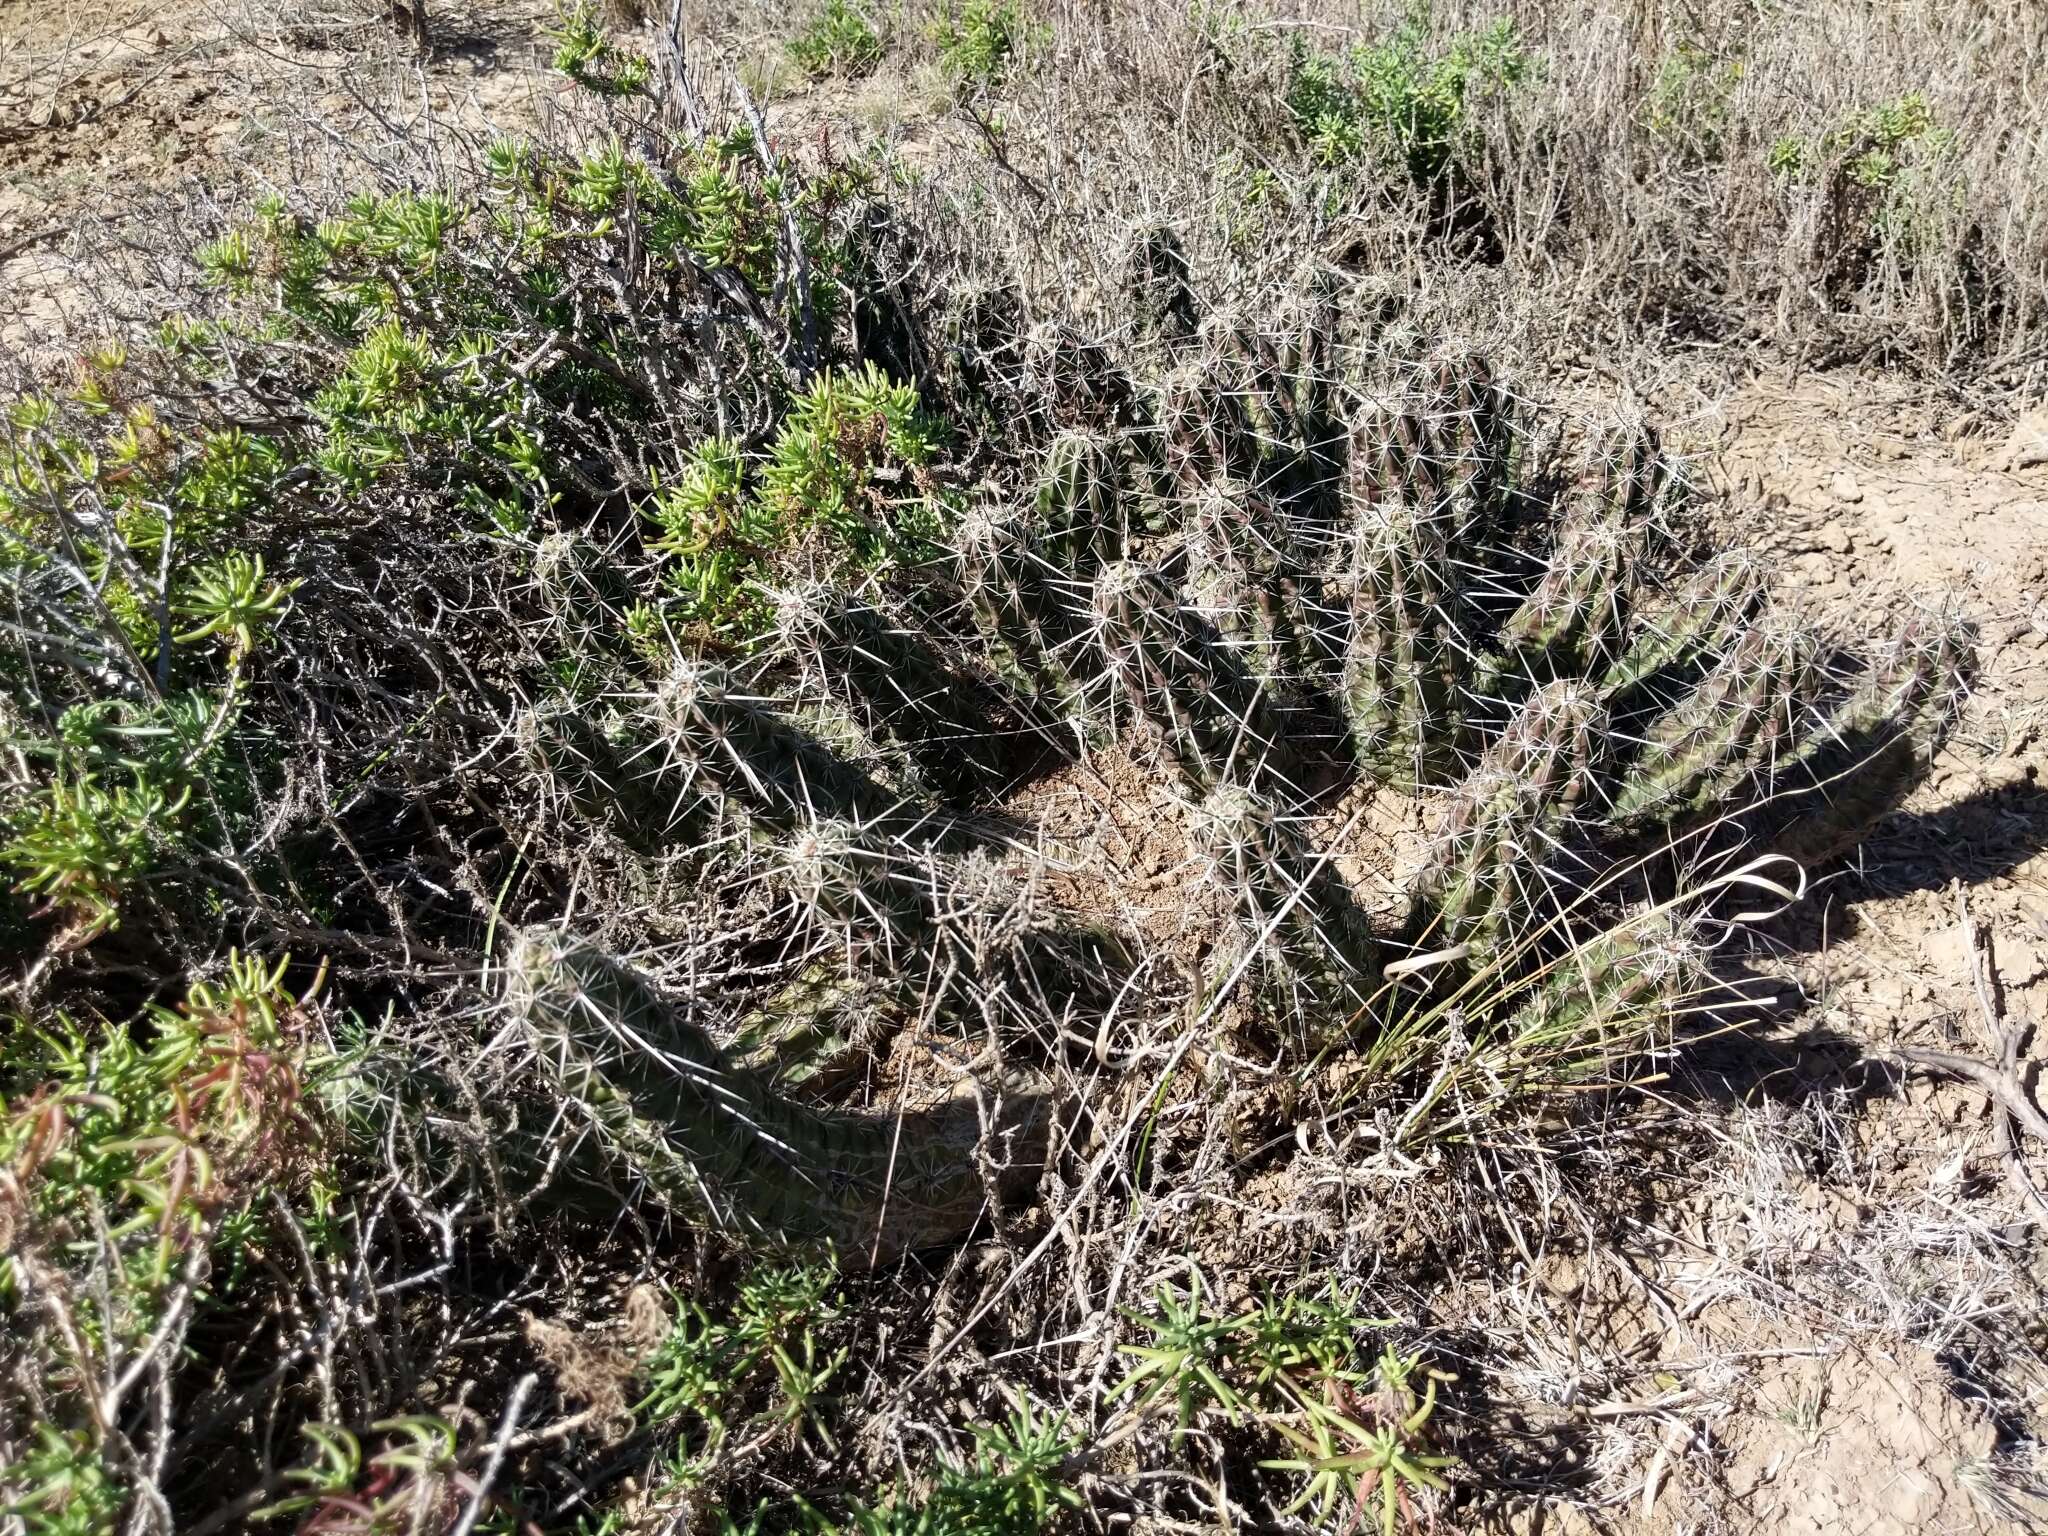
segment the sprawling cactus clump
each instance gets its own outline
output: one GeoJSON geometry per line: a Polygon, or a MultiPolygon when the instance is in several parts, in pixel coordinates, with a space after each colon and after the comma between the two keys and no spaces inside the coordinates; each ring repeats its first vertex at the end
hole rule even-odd
{"type": "MultiPolygon", "coordinates": [[[[734,86],[702,97],[674,15],[646,60],[565,5],[562,67],[603,92],[547,143],[494,142],[427,192],[279,196],[199,252],[192,283],[157,293],[171,247],[105,275],[164,323],[15,374],[0,405],[0,735],[0,926],[13,944],[0,1087],[0,1526],[170,1536],[290,1518],[306,1531],[627,1527],[1035,1532],[1100,1474],[1096,1525],[1348,1518],[1378,1475],[1382,1525],[1451,1458],[1419,1449],[1433,1390],[1391,1349],[1361,1406],[1364,1298],[1290,1296],[1215,1312],[1188,1255],[1283,1231],[1290,1262],[1332,1268],[1331,1222],[1266,1206],[1270,1192],[1444,1174],[1544,1136],[1685,1040],[1756,889],[1798,890],[1765,863],[1836,857],[1920,783],[1960,712],[1973,670],[1968,626],[1929,611],[1869,644],[1784,610],[1751,560],[1707,554],[1686,481],[1651,430],[1544,424],[1494,368],[1451,341],[1418,361],[1390,287],[1325,266],[1277,293],[1225,268],[1226,305],[1200,289],[1215,243],[1140,230],[1118,284],[1071,280],[1073,187],[1048,180],[1028,272],[894,184],[869,154],[792,156],[734,86]],[[1213,1511],[1187,1476],[1118,1485],[1113,1464],[1151,1453],[1177,1400],[1176,1448],[1253,1416],[1309,1459],[1262,1463],[1213,1511]],[[957,1516],[814,1486],[888,1464],[951,1498],[957,1516]],[[615,1326],[603,1302],[669,1286],[674,1327],[615,1326]],[[1185,1274],[1190,1298],[1140,1325],[1127,1305],[1185,1274]],[[1290,1466],[1311,1482],[1290,1506],[1263,1503],[1290,1466]],[[1008,1397],[1009,1426],[947,1427],[1008,1397]],[[930,1429],[938,1472],[903,1459],[930,1429]]],[[[955,19],[1048,79],[1063,57],[1005,0],[955,19]]],[[[868,25],[834,0],[820,26],[868,25]]]]}
{"type": "MultiPolygon", "coordinates": [[[[1355,1052],[1378,1095],[1414,1088],[1396,1128],[1461,1123],[1626,1052],[1708,976],[1690,926],[1709,899],[1684,888],[1688,855],[1764,843],[1812,857],[1836,854],[1916,783],[1958,711],[1971,671],[1966,630],[1925,616],[1867,655],[1775,608],[1751,560],[1685,557],[1669,526],[1677,484],[1652,432],[1636,426],[1593,442],[1576,464],[1543,462],[1490,369],[1460,354],[1365,391],[1348,383],[1320,309],[1297,337],[1213,319],[1173,342],[1167,381],[1149,396],[1089,350],[1061,342],[1044,397],[1054,426],[1011,501],[969,509],[943,538],[951,551],[880,597],[792,588],[748,689],[710,662],[685,658],[601,722],[543,712],[533,727],[540,755],[586,815],[636,830],[630,847],[686,841],[703,820],[750,829],[731,844],[766,864],[804,964],[732,1028],[742,1122],[770,1126],[781,1177],[753,1192],[729,1145],[662,1131],[682,1091],[589,1038],[546,1035],[621,1164],[669,1200],[693,1167],[699,1207],[849,1234],[869,1207],[807,1207],[794,1191],[830,1166],[871,1191],[868,1123],[809,1103],[859,1075],[858,1060],[924,1016],[963,1042],[990,1031],[1002,1058],[1106,1030],[1160,973],[1110,911],[1062,914],[1004,900],[1024,842],[982,813],[1052,744],[1086,757],[1119,741],[1185,804],[1190,864],[1207,869],[1227,919],[1184,991],[1183,1020],[1241,1032],[1294,1063],[1355,1052]],[[1350,884],[1352,844],[1316,842],[1346,784],[1368,795],[1416,796],[1436,826],[1428,855],[1391,911],[1350,884]],[[821,695],[915,761],[900,781],[857,766],[769,699],[783,677],[790,699],[821,695]]],[[[956,1225],[972,1195],[928,1168],[907,1189],[931,1234],[956,1225]]]]}

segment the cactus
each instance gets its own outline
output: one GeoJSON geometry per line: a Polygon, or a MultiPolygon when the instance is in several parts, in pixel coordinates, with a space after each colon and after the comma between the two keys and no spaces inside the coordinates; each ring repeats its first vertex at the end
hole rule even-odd
{"type": "Polygon", "coordinates": [[[1221,487],[1200,495],[1189,514],[1183,545],[1186,591],[1190,606],[1236,648],[1250,674],[1270,693],[1292,686],[1295,678],[1316,676],[1328,662],[1320,646],[1325,598],[1279,504],[1245,488],[1221,487]]]}
{"type": "Polygon", "coordinates": [[[1439,359],[1428,372],[1421,409],[1421,436],[1444,494],[1465,508],[1461,520],[1469,531],[1490,527],[1499,514],[1512,471],[1513,423],[1510,400],[1483,359],[1468,353],[1453,353],[1439,359]]]}
{"type": "Polygon", "coordinates": [[[822,921],[834,931],[840,949],[854,962],[878,961],[893,973],[916,963],[940,969],[945,965],[934,914],[941,900],[942,863],[913,856],[848,822],[821,818],[802,827],[777,850],[782,880],[809,921],[822,921]]]}
{"type": "Polygon", "coordinates": [[[1249,397],[1242,381],[1224,360],[1213,356],[1182,366],[1167,378],[1161,392],[1157,415],[1164,466],[1171,483],[1186,494],[1214,484],[1254,482],[1259,472],[1261,449],[1248,408],[1249,397]]]}
{"type": "Polygon", "coordinates": [[[582,657],[616,642],[621,617],[634,605],[638,595],[620,562],[586,535],[559,531],[544,535],[534,547],[533,586],[547,617],[571,657],[582,657]]]}
{"type": "Polygon", "coordinates": [[[918,630],[866,602],[818,584],[781,593],[777,603],[778,636],[784,651],[801,659],[818,688],[840,694],[859,714],[864,732],[893,739],[906,749],[920,776],[958,798],[1003,779],[1003,767],[990,749],[991,701],[970,681],[956,672],[918,630]]]}
{"type": "Polygon", "coordinates": [[[1137,422],[1137,389],[1130,375],[1116,363],[1108,348],[1065,327],[1049,326],[1034,332],[1025,349],[1027,379],[1040,404],[1041,419],[1050,431],[1069,429],[1108,433],[1129,429],[1137,422]]]}
{"type": "Polygon", "coordinates": [[[1538,929],[1556,909],[1549,883],[1563,847],[1569,821],[1588,798],[1607,717],[1582,683],[1553,682],[1532,695],[1463,783],[1416,888],[1436,928],[1430,939],[1439,946],[1467,945],[1479,964],[1519,938],[1517,931],[1538,929]]]}
{"type": "MultiPolygon", "coordinates": [[[[1238,785],[1224,785],[1212,791],[1199,805],[1197,820],[1215,879],[1235,897],[1246,936],[1268,972],[1259,978],[1261,995],[1303,1032],[1299,1043],[1314,1051],[1350,1037],[1367,1021],[1380,988],[1381,952],[1347,888],[1328,864],[1311,859],[1269,805],[1238,785]]],[[[1206,1005],[1242,957],[1227,958],[1201,996],[1206,1005]]]]}
{"type": "Polygon", "coordinates": [[[1738,643],[1688,696],[1653,723],[1642,746],[1613,791],[1613,817],[1618,825],[1634,832],[1656,827],[1684,830],[1731,807],[1742,810],[1750,799],[1770,793],[1780,767],[1789,761],[1823,681],[1815,636],[1798,625],[1768,618],[1743,634],[1738,643]]]}
{"type": "Polygon", "coordinates": [[[1610,711],[1619,721],[1645,708],[1658,709],[1673,703],[1678,691],[1696,682],[1701,669],[1732,648],[1764,607],[1765,592],[1755,558],[1744,553],[1721,556],[1688,572],[1664,607],[1634,625],[1625,650],[1599,675],[1598,685],[1610,711]]]}
{"type": "Polygon", "coordinates": [[[1861,839],[1878,819],[1898,806],[1926,775],[1965,702],[1975,669],[1970,628],[1947,614],[1921,614],[1911,619],[1798,752],[1800,774],[1783,778],[1811,785],[1792,799],[1798,817],[1774,840],[1779,849],[1809,864],[1834,858],[1861,839]]]}
{"type": "Polygon", "coordinates": [[[970,612],[983,639],[991,665],[1016,696],[1046,722],[1080,717],[1084,674],[1076,671],[1084,636],[1080,626],[1077,600],[1065,575],[1041,550],[1024,519],[978,509],[963,518],[955,534],[956,573],[970,612]]]}
{"type": "Polygon", "coordinates": [[[1129,262],[1129,284],[1139,336],[1174,346],[1195,336],[1200,317],[1199,305],[1190,281],[1190,270],[1183,243],[1177,233],[1166,225],[1153,225],[1143,230],[1134,242],[1129,262]]]}
{"type": "Polygon", "coordinates": [[[762,1075],[782,1091],[814,1094],[830,1090],[861,1070],[869,1054],[879,1045],[917,1022],[916,998],[897,980],[845,974],[832,965],[809,965],[761,1006],[742,1018],[728,1046],[728,1057],[735,1067],[762,1075]]]}
{"type": "Polygon", "coordinates": [[[1204,620],[1183,607],[1156,571],[1131,561],[1105,568],[1094,586],[1099,644],[1108,667],[1139,715],[1153,723],[1164,751],[1196,793],[1205,793],[1229,779],[1248,783],[1262,773],[1284,773],[1288,764],[1274,711],[1262,689],[1204,620]]]}
{"type": "Polygon", "coordinates": [[[1656,518],[1669,477],[1669,468],[1662,456],[1659,435],[1647,422],[1636,421],[1615,429],[1603,445],[1589,480],[1597,483],[1606,507],[1626,526],[1650,525],[1656,518]]]}
{"type": "MultiPolygon", "coordinates": [[[[832,1242],[845,1262],[856,1264],[958,1239],[975,1224],[989,1196],[975,1156],[983,1143],[981,1111],[971,1098],[956,1098],[926,1110],[871,1116],[813,1108],[793,1102],[762,1074],[734,1065],[705,1032],[655,992],[644,978],[592,946],[544,929],[519,933],[505,966],[505,1004],[559,1093],[588,1121],[602,1158],[672,1214],[747,1238],[790,1244],[832,1242]]],[[[1038,1166],[1034,1137],[1047,1122],[1043,1082],[1019,1076],[999,1085],[1001,1111],[991,1123],[992,1160],[1024,1176],[1038,1166]]],[[[591,1190],[593,1212],[605,1217],[617,1210],[616,1199],[591,1190]]]]}
{"type": "MultiPolygon", "coordinates": [[[[1683,917],[1664,910],[1626,915],[1547,963],[1523,992],[1509,995],[1512,1006],[1498,1026],[1498,1046],[1490,1064],[1502,1080],[1494,1088],[1502,1097],[1575,1081],[1611,1069],[1611,1053],[1620,1048],[1635,1053],[1651,1029],[1671,1017],[1687,996],[1702,990],[1704,948],[1683,917]]],[[[1496,979],[1481,975],[1474,986],[1492,987],[1496,979]]]]}
{"type": "Polygon", "coordinates": [[[704,829],[718,808],[719,796],[713,786],[696,781],[646,734],[635,734],[640,720],[614,712],[592,719],[569,699],[548,701],[520,719],[520,746],[530,762],[564,790],[577,813],[589,822],[610,828],[631,850],[649,858],[707,840],[704,829]]]}
{"type": "Polygon", "coordinates": [[[1462,682],[1470,647],[1459,622],[1466,614],[1445,519],[1429,515],[1402,501],[1364,508],[1355,540],[1360,562],[1338,697],[1359,764],[1382,782],[1407,787],[1447,782],[1460,768],[1465,709],[1462,682]]]}
{"type": "Polygon", "coordinates": [[[1635,532],[1603,509],[1582,507],[1564,524],[1547,568],[1528,598],[1503,622],[1493,654],[1477,669],[1471,689],[1477,698],[1510,706],[1526,691],[1554,680],[1600,677],[1622,660],[1637,582],[1638,548],[1635,532]]]}
{"type": "Polygon", "coordinates": [[[1071,576],[1088,580],[1101,565],[1124,557],[1132,533],[1130,499],[1124,490],[1125,468],[1120,441],[1094,433],[1070,432],[1058,436],[1048,448],[1035,499],[1039,533],[1049,557],[1071,576]]]}

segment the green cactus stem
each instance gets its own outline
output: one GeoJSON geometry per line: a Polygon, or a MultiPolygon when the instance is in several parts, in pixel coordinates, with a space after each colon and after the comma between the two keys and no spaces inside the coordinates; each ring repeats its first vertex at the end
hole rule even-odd
{"type": "Polygon", "coordinates": [[[1652,724],[1645,741],[1613,791],[1612,810],[1615,823],[1631,831],[1690,828],[1729,812],[1745,810],[1771,792],[1780,768],[1791,761],[1823,679],[1815,637],[1801,627],[1768,618],[1742,635],[1737,644],[1687,697],[1652,724]]]}
{"type": "Polygon", "coordinates": [[[1099,644],[1108,668],[1139,715],[1154,724],[1162,749],[1196,793],[1205,793],[1229,779],[1245,784],[1262,774],[1285,774],[1288,763],[1274,711],[1262,688],[1201,617],[1184,608],[1156,570],[1126,561],[1105,569],[1096,581],[1095,598],[1099,644]]]}
{"type": "Polygon", "coordinates": [[[1926,776],[1965,704],[1977,668],[1972,631],[1949,614],[1923,614],[1914,616],[1881,654],[1872,659],[1860,680],[1801,749],[1798,778],[1812,786],[1790,797],[1798,817],[1773,841],[1777,849],[1813,866],[1839,857],[1863,839],[1879,819],[1896,808],[1926,776]]]}
{"type": "Polygon", "coordinates": [[[1132,533],[1130,499],[1125,492],[1126,470],[1121,441],[1095,433],[1069,432],[1056,437],[1049,446],[1035,498],[1039,535],[1049,557],[1073,578],[1088,580],[1101,565],[1124,557],[1132,533]]]}
{"type": "Polygon", "coordinates": [[[1496,706],[1511,705],[1528,690],[1556,680],[1602,676],[1622,660],[1637,583],[1639,549],[1635,532],[1601,508],[1583,508],[1561,531],[1547,568],[1528,597],[1503,623],[1494,650],[1473,676],[1472,694],[1496,706]]]}
{"type": "Polygon", "coordinates": [[[619,1197],[601,1187],[608,1172],[682,1220],[707,1224],[744,1242],[796,1245],[830,1242],[851,1266],[957,1240],[974,1226],[989,1202],[988,1166],[1021,1185],[1036,1174],[1049,1107],[1043,1081],[1019,1075],[982,1084],[981,1106],[968,1094],[925,1108],[870,1115],[816,1108],[790,1100],[765,1074],[736,1065],[703,1030],[637,973],[585,942],[534,928],[518,934],[505,965],[505,1002],[560,1096],[590,1126],[595,1157],[565,1194],[585,1196],[593,1214],[616,1214],[619,1197]]]}
{"type": "Polygon", "coordinates": [[[1082,685],[1086,677],[1076,669],[1085,639],[1080,617],[1080,600],[1068,576],[1043,552],[1024,518],[979,508],[965,515],[955,532],[956,577],[998,677],[1043,721],[1078,720],[1083,714],[1082,685]]]}
{"type": "Polygon", "coordinates": [[[1598,685],[1611,714],[1618,720],[1667,708],[1699,679],[1700,673],[1737,644],[1741,635],[1755,622],[1765,603],[1765,589],[1755,557],[1746,553],[1721,556],[1686,573],[1663,606],[1637,619],[1626,647],[1598,677],[1598,685]]]}
{"type": "Polygon", "coordinates": [[[1360,767],[1383,783],[1409,788],[1447,782],[1458,776],[1465,710],[1463,682],[1471,650],[1458,621],[1464,611],[1446,523],[1402,501],[1361,508],[1361,524],[1354,537],[1361,555],[1338,697],[1360,767]]]}
{"type": "Polygon", "coordinates": [[[1267,803],[1238,785],[1225,785],[1211,792],[1198,807],[1197,821],[1216,881],[1235,896],[1246,943],[1254,949],[1222,956],[1199,1000],[1206,1008],[1235,971],[1255,969],[1254,986],[1276,1015],[1302,1032],[1295,1044],[1312,1052],[1347,1039],[1360,1029],[1381,989],[1381,950],[1342,880],[1329,865],[1312,859],[1267,803]]]}
{"type": "Polygon", "coordinates": [[[1461,786],[1417,887],[1429,925],[1428,941],[1440,947],[1467,945],[1477,965],[1546,923],[1558,908],[1550,881],[1564,854],[1569,822],[1589,798],[1606,723],[1604,711],[1584,684],[1564,680],[1546,685],[1528,699],[1461,786]]]}

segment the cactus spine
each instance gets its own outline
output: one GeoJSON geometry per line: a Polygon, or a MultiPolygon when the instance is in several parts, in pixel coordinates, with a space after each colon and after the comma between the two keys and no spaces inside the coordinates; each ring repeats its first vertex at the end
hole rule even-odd
{"type": "Polygon", "coordinates": [[[1634,830],[1690,827],[1729,804],[1744,810],[1745,792],[1768,792],[1799,737],[1821,680],[1814,636],[1788,623],[1767,621],[1752,629],[1693,692],[1653,724],[1644,743],[1613,793],[1613,813],[1618,825],[1634,830]]]}
{"type": "MultiPolygon", "coordinates": [[[[970,1098],[895,1118],[821,1110],[792,1102],[761,1074],[732,1065],[707,1034],[659,996],[643,977],[587,944],[541,929],[518,935],[506,962],[506,1005],[559,1091],[588,1120],[605,1160],[672,1212],[738,1235],[789,1244],[832,1241],[848,1263],[955,1240],[975,1224],[988,1196],[974,1154],[981,1139],[981,1113],[970,1098]]],[[[1031,1132],[1043,1128],[1046,1106],[1042,1084],[1021,1079],[1007,1086],[995,1128],[997,1161],[1023,1172],[1035,1166],[1031,1132]]],[[[594,1203],[615,1212],[616,1197],[594,1203]]]]}
{"type": "Polygon", "coordinates": [[[1231,778],[1246,783],[1261,772],[1284,772],[1286,764],[1275,715],[1265,694],[1206,622],[1183,607],[1156,571],[1129,561],[1106,568],[1096,582],[1095,601],[1099,641],[1111,675],[1119,682],[1135,710],[1156,727],[1163,750],[1195,792],[1204,793],[1231,778]]]}
{"type": "Polygon", "coordinates": [[[1733,648],[1764,607],[1765,592],[1754,557],[1744,554],[1717,558],[1687,573],[1664,608],[1634,625],[1627,645],[1599,677],[1598,684],[1611,712],[1619,718],[1645,708],[1655,709],[1671,704],[1676,689],[1694,682],[1704,665],[1733,648]]]}
{"type": "Polygon", "coordinates": [[[959,582],[994,669],[1019,698],[1046,720],[1073,718],[1081,714],[1081,676],[1076,674],[1076,651],[1084,642],[1068,577],[1042,552],[1024,520],[983,510],[968,514],[957,531],[956,565],[959,582]]]}
{"type": "MultiPolygon", "coordinates": [[[[1198,818],[1216,879],[1237,898],[1240,920],[1266,969],[1260,991],[1283,1018],[1298,1020],[1306,1033],[1298,1043],[1317,1050],[1351,1036],[1367,1016],[1380,986],[1381,950],[1339,876],[1326,864],[1312,860],[1266,802],[1237,785],[1225,785],[1211,792],[1200,805],[1198,818]]],[[[1209,995],[1227,974],[1213,976],[1209,995]]]]}
{"type": "Polygon", "coordinates": [[[1441,925],[1433,940],[1440,945],[1468,944],[1478,964],[1519,938],[1518,930],[1538,929],[1557,908],[1547,880],[1558,863],[1569,820],[1589,796],[1607,717],[1582,684],[1557,681],[1534,693],[1463,783],[1417,888],[1441,925]]]}
{"type": "Polygon", "coordinates": [[[1365,509],[1357,539],[1362,555],[1340,685],[1340,702],[1360,766],[1384,783],[1407,787],[1447,782],[1459,768],[1465,706],[1461,685],[1469,645],[1456,622],[1462,610],[1446,522],[1401,501],[1365,509]]]}
{"type": "Polygon", "coordinates": [[[1089,432],[1068,432],[1056,437],[1048,448],[1035,499],[1038,526],[1049,557],[1071,576],[1087,580],[1101,565],[1124,557],[1131,532],[1127,522],[1129,509],[1123,489],[1125,474],[1121,446],[1116,439],[1089,432]]]}
{"type": "Polygon", "coordinates": [[[861,710],[863,730],[901,743],[924,779],[958,796],[1001,779],[1003,769],[988,749],[990,713],[985,692],[957,673],[917,629],[867,603],[819,585],[783,593],[777,608],[783,648],[800,658],[819,689],[842,694],[861,710]]]}
{"type": "Polygon", "coordinates": [[[784,831],[821,812],[875,821],[888,820],[898,809],[899,799],[770,709],[766,700],[739,691],[721,669],[705,663],[681,662],[668,673],[644,707],[656,738],[677,763],[690,766],[766,826],[784,831]]]}
{"type": "Polygon", "coordinates": [[[1503,623],[1494,654],[1477,670],[1472,692],[1487,700],[1511,705],[1522,692],[1555,680],[1601,676],[1621,659],[1631,615],[1637,555],[1634,533],[1618,519],[1596,511],[1567,523],[1545,572],[1530,595],[1503,623]]]}

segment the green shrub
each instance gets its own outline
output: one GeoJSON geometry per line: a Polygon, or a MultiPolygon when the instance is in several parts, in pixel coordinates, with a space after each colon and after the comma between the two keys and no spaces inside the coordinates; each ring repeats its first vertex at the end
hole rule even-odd
{"type": "Polygon", "coordinates": [[[1675,149],[1687,162],[1703,164],[1720,161],[1733,99],[1744,73],[1743,60],[1722,57],[1694,43],[1682,42],[1660,58],[1643,121],[1651,137],[1675,149]]]}
{"type": "Polygon", "coordinates": [[[565,13],[555,33],[554,68],[584,87],[605,96],[629,96],[645,90],[651,76],[651,64],[644,56],[620,48],[611,38],[597,7],[588,0],[580,0],[565,13]]]}
{"type": "Polygon", "coordinates": [[[828,75],[857,76],[869,72],[880,59],[883,43],[867,15],[851,0],[828,0],[787,44],[788,55],[806,75],[816,78],[828,75]]]}
{"type": "Polygon", "coordinates": [[[1417,186],[1433,186],[1474,149],[1471,113],[1481,97],[1510,90],[1526,78],[1532,66],[1512,21],[1504,18],[1482,30],[1457,37],[1442,53],[1432,54],[1420,26],[1406,23],[1381,43],[1358,45],[1340,60],[1317,52],[1299,38],[1295,39],[1286,96],[1288,110],[1311,153],[1322,165],[1337,165],[1369,153],[1401,168],[1417,186]]]}
{"type": "Polygon", "coordinates": [[[933,32],[942,65],[949,77],[960,87],[984,87],[994,83],[1007,67],[1025,39],[1027,27],[1020,0],[951,0],[934,21],[933,32]]]}

